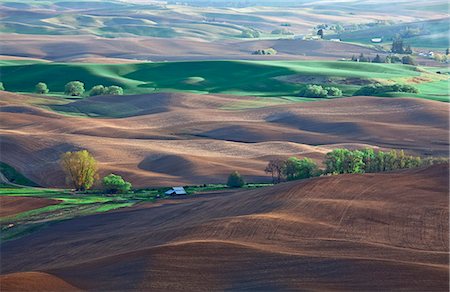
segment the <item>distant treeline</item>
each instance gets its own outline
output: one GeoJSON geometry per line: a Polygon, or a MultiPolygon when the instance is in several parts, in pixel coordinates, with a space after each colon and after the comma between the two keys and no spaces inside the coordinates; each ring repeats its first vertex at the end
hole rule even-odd
{"type": "Polygon", "coordinates": [[[406,155],[403,150],[392,150],[388,152],[380,151],[375,151],[372,149],[354,150],[342,149],[336,149],[326,154],[323,164],[326,167],[322,170],[312,159],[306,158],[301,159],[294,157],[284,160],[279,159],[271,160],[266,167],[265,172],[271,174],[273,183],[278,183],[284,181],[289,181],[314,177],[325,175],[367,173],[372,173],[420,167],[421,166],[448,163],[448,158],[437,158],[433,157],[423,158],[416,156],[406,155]]]}

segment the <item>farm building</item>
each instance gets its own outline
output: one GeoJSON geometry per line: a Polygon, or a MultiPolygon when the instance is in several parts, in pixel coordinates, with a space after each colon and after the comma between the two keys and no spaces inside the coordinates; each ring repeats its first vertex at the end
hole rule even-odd
{"type": "Polygon", "coordinates": [[[172,187],[172,188],[164,193],[167,195],[173,195],[171,196],[178,195],[187,195],[187,193],[183,187],[172,187]]]}
{"type": "Polygon", "coordinates": [[[330,40],[330,41],[337,42],[341,42],[341,39],[337,38],[333,38],[331,39],[330,40]]]}
{"type": "Polygon", "coordinates": [[[382,42],[382,38],[372,38],[371,41],[373,43],[381,43],[382,42]]]}

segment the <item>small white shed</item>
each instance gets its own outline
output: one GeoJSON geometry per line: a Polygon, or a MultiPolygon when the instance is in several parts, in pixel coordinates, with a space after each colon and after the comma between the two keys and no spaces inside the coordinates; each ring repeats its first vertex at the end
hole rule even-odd
{"type": "Polygon", "coordinates": [[[167,195],[187,195],[187,193],[183,187],[172,187],[172,188],[164,193],[167,195]]]}

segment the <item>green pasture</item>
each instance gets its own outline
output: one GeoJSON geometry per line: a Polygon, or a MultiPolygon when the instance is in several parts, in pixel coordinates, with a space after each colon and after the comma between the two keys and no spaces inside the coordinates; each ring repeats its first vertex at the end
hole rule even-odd
{"type": "MultiPolygon", "coordinates": [[[[419,70],[413,66],[398,64],[382,64],[339,61],[196,61],[145,63],[127,64],[51,63],[23,61],[0,61],[1,79],[8,91],[24,93],[32,93],[36,83],[41,82],[47,83],[52,95],[62,94],[65,84],[70,81],[78,80],[84,82],[87,90],[95,85],[102,84],[106,86],[113,85],[118,85],[124,88],[126,94],[142,94],[158,92],[187,92],[203,94],[224,94],[267,97],[297,97],[300,90],[306,84],[283,81],[278,77],[297,75],[322,77],[353,78],[366,79],[375,82],[396,82],[403,83],[411,77],[417,77],[426,75],[429,85],[422,83],[418,85],[421,89],[421,93],[417,97],[433,99],[443,96],[449,96],[443,85],[448,82],[448,77],[423,70],[419,70]]],[[[322,84],[339,87],[348,97],[361,87],[347,83],[337,84],[322,84]]]]}

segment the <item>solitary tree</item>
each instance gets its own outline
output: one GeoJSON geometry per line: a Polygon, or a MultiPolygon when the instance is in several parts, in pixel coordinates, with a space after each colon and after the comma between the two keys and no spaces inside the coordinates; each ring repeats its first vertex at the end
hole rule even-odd
{"type": "Polygon", "coordinates": [[[50,91],[49,90],[46,83],[40,82],[37,85],[36,83],[35,89],[36,93],[41,94],[46,94],[50,91]]]}
{"type": "Polygon", "coordinates": [[[86,150],[82,150],[77,152],[67,152],[61,155],[60,163],[63,169],[66,174],[66,179],[67,183],[77,190],[83,191],[91,188],[95,180],[97,173],[97,165],[96,161],[92,155],[86,150]]]}
{"type": "Polygon", "coordinates": [[[242,176],[236,171],[235,171],[229,175],[227,183],[228,187],[233,188],[240,188],[244,186],[245,184],[245,182],[242,176]]]}
{"type": "Polygon", "coordinates": [[[75,96],[81,96],[85,92],[84,83],[83,83],[79,81],[71,81],[65,85],[65,93],[66,95],[75,96]]]}
{"type": "Polygon", "coordinates": [[[121,176],[113,174],[111,174],[105,177],[104,177],[102,181],[103,185],[108,192],[111,193],[127,193],[131,190],[132,186],[130,182],[125,181],[121,176]]]}
{"type": "Polygon", "coordinates": [[[3,82],[0,82],[0,90],[4,91],[5,89],[3,82]]]}

